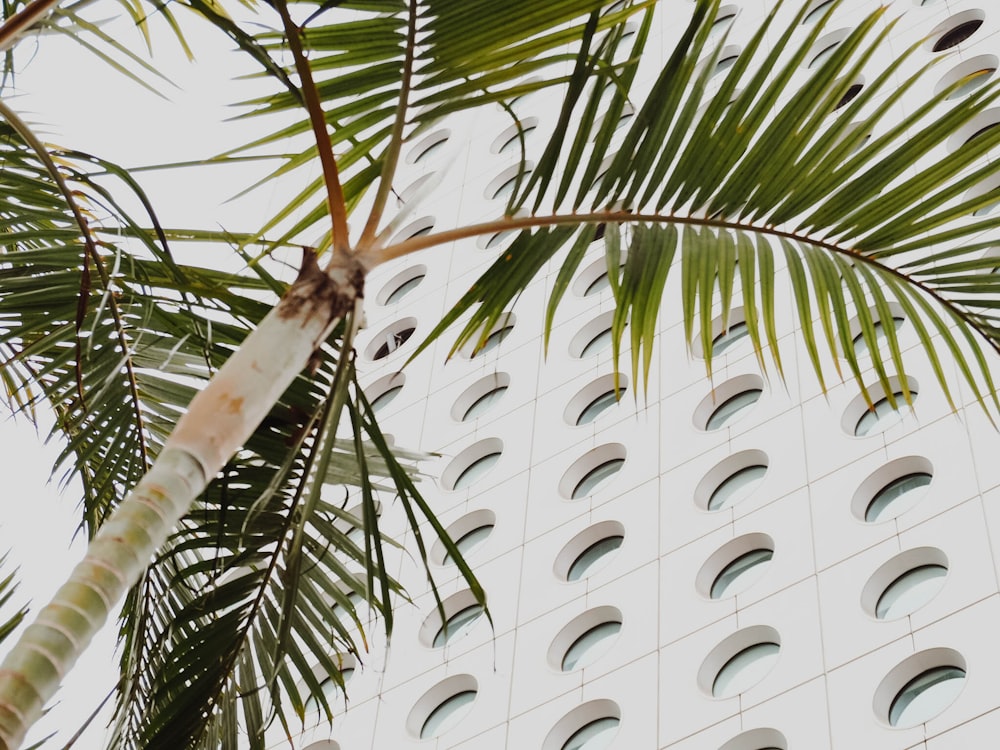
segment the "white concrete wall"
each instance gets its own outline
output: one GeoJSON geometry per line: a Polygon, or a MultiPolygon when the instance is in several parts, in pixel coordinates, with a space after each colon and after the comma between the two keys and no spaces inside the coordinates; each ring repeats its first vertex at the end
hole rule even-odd
{"type": "MultiPolygon", "coordinates": [[[[771,374],[761,399],[737,423],[712,433],[695,428],[695,408],[712,392],[701,361],[686,356],[677,305],[667,300],[650,388],[636,403],[631,386],[625,399],[589,426],[569,426],[562,417],[568,403],[588,383],[613,371],[609,352],[581,361],[567,352],[575,333],[614,304],[609,291],[585,299],[570,292],[556,321],[547,358],[542,355],[541,319],[556,268],[553,264],[516,303],[516,328],[498,349],[471,360],[459,356],[442,365],[451,340],[446,338],[406,368],[403,392],[379,416],[398,444],[441,453],[424,467],[434,477],[446,471],[452,458],[482,439],[499,438],[504,444],[499,464],[468,490],[450,491],[428,479],[421,487],[446,526],[481,508],[494,512],[497,525],[488,540],[468,558],[488,593],[494,629],[483,620],[444,650],[423,645],[419,631],[435,605],[422,572],[412,559],[399,557],[397,573],[414,600],[399,605],[391,652],[374,626],[371,652],[349,683],[350,708],[305,734],[305,746],[349,750],[425,748],[559,748],[572,729],[560,723],[569,713],[578,726],[616,703],[621,723],[613,748],[697,750],[757,750],[764,745],[813,750],[991,748],[1000,727],[1000,651],[994,645],[1000,618],[997,553],[1000,542],[1000,438],[976,407],[953,416],[926,362],[909,350],[906,370],[920,386],[914,414],[882,434],[857,439],[840,426],[857,387],[834,383],[823,396],[791,327],[792,314],[780,315],[786,383],[771,374]],[[958,699],[932,719],[911,729],[892,729],[873,707],[882,678],[912,655],[939,647],[960,653],[969,674],[958,699]],[[942,589],[924,606],[900,620],[878,622],[861,607],[862,590],[876,569],[902,550],[932,547],[944,553],[950,569],[942,589]],[[754,625],[771,627],[780,635],[781,655],[766,677],[734,698],[712,699],[699,684],[698,673],[717,644],[754,625]],[[933,466],[933,480],[918,505],[894,520],[869,525],[852,513],[852,499],[863,481],[893,459],[920,456],[933,466]],[[748,533],[767,534],[774,542],[773,561],[757,583],[733,598],[711,601],[695,585],[707,559],[728,541],[748,533]],[[579,614],[606,605],[622,612],[622,631],[608,652],[583,670],[563,673],[547,657],[553,638],[579,614]],[[730,509],[710,513],[696,506],[695,489],[718,462],[745,449],[766,453],[768,472],[752,496],[730,509]],[[407,722],[419,700],[439,683],[455,675],[471,675],[479,692],[468,716],[436,740],[417,740],[407,722]],[[563,546],[588,526],[614,520],[625,529],[623,546],[606,566],[584,581],[558,581],[552,567],[563,546]],[[558,487],[569,467],[589,450],[609,444],[625,446],[626,463],[610,483],[588,499],[570,501],[558,487]],[[502,371],[511,383],[501,402],[481,418],[460,424],[449,415],[456,398],[478,379],[502,371]],[[742,733],[770,727],[772,734],[742,733]]],[[[367,329],[358,341],[361,353],[378,332],[404,316],[417,319],[417,336],[385,360],[360,362],[364,382],[372,383],[400,368],[416,344],[496,254],[470,240],[391,263],[371,274],[367,329]],[[426,280],[397,306],[375,303],[384,283],[414,264],[427,265],[426,280]]],[[[516,156],[491,154],[490,146],[510,125],[499,109],[442,123],[452,134],[445,148],[400,175],[401,189],[429,171],[446,170],[441,184],[410,218],[433,216],[439,227],[497,215],[503,207],[482,194],[516,156]]],[[[941,75],[964,59],[1000,51],[1000,8],[979,0],[940,0],[922,7],[914,0],[895,0],[888,15],[905,14],[884,52],[887,58],[961,11],[984,8],[984,27],[939,69],[941,75]]],[[[746,340],[716,364],[715,385],[760,370],[746,340]]],[[[663,0],[657,29],[665,40],[676,37],[690,2],[663,0]]],[[[770,2],[745,0],[730,42],[746,39],[770,2]]],[[[851,28],[876,2],[846,2],[829,28],[851,28]]],[[[517,103],[520,113],[552,123],[551,97],[536,95],[517,103]]],[[[454,567],[437,565],[433,571],[445,597],[463,589],[454,567]]],[[[386,531],[402,531],[398,510],[384,497],[386,531]]],[[[779,309],[792,313],[787,291],[780,291],[779,309]]],[[[912,346],[916,339],[904,323],[899,336],[912,346]]],[[[913,67],[931,58],[930,51],[917,53],[913,67]]],[[[536,135],[528,144],[537,154],[543,140],[536,135]]]]}

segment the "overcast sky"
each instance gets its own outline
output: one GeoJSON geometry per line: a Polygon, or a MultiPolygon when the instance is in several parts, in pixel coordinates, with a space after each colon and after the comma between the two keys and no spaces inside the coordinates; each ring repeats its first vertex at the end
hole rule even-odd
{"type": "MultiPolygon", "coordinates": [[[[244,131],[221,123],[236,112],[225,105],[245,96],[249,85],[229,82],[242,60],[218,32],[191,36],[199,61],[190,64],[162,26],[155,29],[154,61],[176,85],[158,83],[167,99],[154,96],[95,58],[80,46],[57,36],[24,40],[17,51],[20,74],[16,80],[16,97],[9,91],[6,101],[48,141],[89,152],[130,167],[213,155],[239,143],[244,131]]],[[[4,512],[0,524],[0,550],[11,549],[11,563],[21,566],[21,600],[30,599],[34,611],[44,604],[83,553],[82,539],[69,546],[78,521],[79,485],[72,481],[62,493],[50,473],[59,448],[54,441],[44,445],[49,419],[38,434],[25,418],[11,419],[5,408],[0,419],[0,467],[6,472],[4,512]]],[[[150,192],[164,225],[236,229],[242,212],[255,209],[224,203],[250,174],[209,167],[194,180],[187,174],[135,173],[150,192]]],[[[31,734],[29,740],[57,731],[59,736],[45,747],[61,748],[115,683],[114,630],[113,626],[83,657],[57,698],[58,704],[31,734]]],[[[103,747],[104,722],[98,722],[74,747],[82,750],[103,747]]],[[[138,41],[138,33],[127,21],[107,27],[116,38],[138,41]]],[[[87,17],[108,18],[119,13],[117,4],[96,4],[87,17]]],[[[262,212],[281,197],[263,192],[253,199],[262,212]]]]}

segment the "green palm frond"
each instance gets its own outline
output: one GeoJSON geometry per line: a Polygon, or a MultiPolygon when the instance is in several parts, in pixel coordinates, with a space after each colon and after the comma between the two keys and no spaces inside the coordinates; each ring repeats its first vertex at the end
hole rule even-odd
{"type": "MultiPolygon", "coordinates": [[[[770,360],[781,373],[781,353],[776,339],[775,272],[790,285],[808,357],[822,385],[826,376],[822,363],[830,356],[840,377],[849,373],[869,399],[854,340],[864,341],[880,388],[895,405],[889,378],[903,376],[904,360],[893,324],[894,309],[904,310],[951,405],[953,386],[942,363],[942,351],[960,361],[961,378],[981,403],[999,409],[991,357],[1000,351],[1000,275],[991,272],[997,261],[982,254],[995,243],[985,238],[1000,220],[972,215],[996,196],[963,197],[995,171],[984,156],[1000,144],[1000,129],[986,130],[954,151],[955,140],[1000,94],[996,85],[957,100],[950,99],[954,86],[927,98],[922,92],[929,66],[913,62],[920,44],[900,53],[872,76],[873,56],[894,22],[879,8],[852,31],[818,69],[803,74],[822,24],[802,28],[803,9],[779,26],[780,4],[725,73],[715,73],[721,44],[708,43],[718,3],[700,2],[684,35],[646,92],[630,90],[630,76],[618,76],[613,101],[642,100],[609,164],[607,140],[578,137],[593,132],[597,111],[581,96],[575,107],[568,104],[578,141],[587,141],[582,158],[557,125],[551,133],[546,152],[560,158],[542,161],[508,206],[508,218],[483,225],[411,240],[387,251],[388,258],[439,242],[512,228],[523,232],[437,326],[422,347],[471,310],[452,351],[487,331],[561,246],[569,245],[549,306],[547,336],[556,307],[598,226],[632,226],[628,254],[620,271],[618,230],[604,233],[617,302],[613,328],[616,355],[627,332],[634,378],[646,378],[670,261],[677,255],[681,308],[688,341],[697,337],[709,374],[712,366],[713,319],[721,313],[724,331],[733,305],[741,304],[762,367],[770,360]],[[890,126],[887,115],[905,106],[910,113],[890,126]],[[579,184],[572,204],[565,183],[568,174],[579,184]],[[764,53],[765,34],[779,39],[764,53]],[[872,79],[855,88],[865,72],[872,79]]],[[[642,57],[642,33],[636,35],[634,57],[642,57]]],[[[606,83],[595,75],[594,92],[606,83]]]]}
{"type": "MultiPolygon", "coordinates": [[[[401,139],[413,139],[447,114],[464,111],[587,78],[579,71],[570,77],[561,69],[580,55],[566,50],[583,32],[589,41],[599,32],[618,28],[639,6],[602,16],[600,0],[563,0],[540,7],[524,0],[502,6],[483,0],[468,3],[432,2],[415,5],[411,14],[404,2],[367,3],[347,2],[315,10],[314,3],[289,3],[289,11],[298,23],[337,159],[348,209],[356,207],[374,184],[387,195],[392,183],[401,139]],[[527,72],[535,72],[530,82],[523,81],[527,72]]],[[[229,34],[263,67],[262,72],[279,85],[276,91],[242,102],[247,116],[281,123],[276,129],[219,157],[220,162],[235,155],[274,159],[277,155],[266,149],[301,138],[302,145],[294,154],[281,156],[282,163],[250,190],[277,177],[297,174],[316,162],[318,150],[307,139],[310,126],[306,118],[287,119],[301,107],[302,95],[292,82],[295,72],[284,56],[286,34],[277,18],[262,12],[260,22],[272,24],[275,31],[237,32],[229,19],[207,12],[200,4],[190,4],[229,34]]],[[[322,201],[323,181],[316,179],[304,185],[260,230],[259,236],[276,233],[282,242],[298,236],[312,238],[325,216],[322,201]]],[[[614,66],[602,65],[600,75],[609,82],[618,80],[614,66]]],[[[603,42],[601,61],[618,42],[603,42]]],[[[586,74],[595,73],[588,61],[586,74]]]]}
{"type": "MultiPolygon", "coordinates": [[[[290,727],[302,720],[306,699],[319,692],[320,674],[341,680],[336,654],[362,657],[367,644],[363,612],[347,594],[358,594],[392,632],[391,602],[401,594],[385,558],[397,545],[379,529],[376,500],[401,502],[417,532],[430,510],[411,479],[418,455],[388,448],[349,369],[337,375],[342,329],[335,330],[308,370],[295,380],[246,444],[208,488],[124,604],[121,626],[123,687],[119,694],[115,747],[204,747],[239,725],[259,746],[265,727],[276,719],[290,727]],[[334,437],[345,400],[356,428],[350,437],[334,437]],[[359,515],[342,504],[344,496],[364,498],[359,515]],[[353,526],[364,531],[361,545],[347,534],[353,526]],[[343,622],[330,614],[336,606],[348,613],[343,622]]],[[[187,404],[273,304],[284,287],[262,266],[252,275],[235,275],[178,262],[153,212],[142,218],[154,228],[146,232],[115,198],[130,193],[148,208],[148,200],[128,174],[104,161],[71,151],[44,157],[8,127],[0,140],[0,194],[10,198],[0,206],[0,232],[4,261],[0,274],[0,345],[4,353],[3,376],[10,401],[27,410],[44,401],[56,407],[56,429],[66,441],[59,465],[84,480],[83,523],[90,537],[148,467],[187,404]],[[65,188],[52,183],[56,162],[65,188]],[[81,242],[81,226],[88,232],[90,243],[81,242]]],[[[486,603],[468,567],[462,569],[486,603]]]]}
{"type": "MultiPolygon", "coordinates": [[[[15,595],[19,584],[16,579],[17,570],[0,579],[0,609],[4,610],[3,619],[0,623],[0,643],[6,640],[10,635],[21,623],[29,611],[27,606],[21,606],[12,615],[9,608],[13,603],[12,599],[15,595]]],[[[6,552],[0,558],[0,570],[8,560],[6,552]]]]}

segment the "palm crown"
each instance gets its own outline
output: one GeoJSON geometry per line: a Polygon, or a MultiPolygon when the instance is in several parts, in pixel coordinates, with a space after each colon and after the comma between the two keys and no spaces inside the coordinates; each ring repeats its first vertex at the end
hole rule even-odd
{"type": "MultiPolygon", "coordinates": [[[[219,4],[190,0],[186,6],[222,31],[260,69],[262,94],[242,110],[260,126],[260,137],[215,159],[279,163],[262,182],[289,179],[300,187],[272,217],[237,233],[163,227],[132,174],[98,157],[44,144],[8,102],[0,102],[3,195],[4,264],[0,272],[2,376],[12,402],[26,412],[48,403],[66,447],[60,460],[84,480],[83,523],[104,566],[122,571],[121,583],[107,584],[87,562],[9,656],[0,679],[0,725],[11,748],[56,687],[50,652],[71,664],[67,632],[82,643],[126,586],[114,747],[229,746],[262,747],[264,729],[276,719],[292,734],[310,696],[330,715],[320,684],[327,675],[341,684],[344,656],[363,656],[361,599],[371,605],[392,632],[392,603],[406,596],[385,565],[395,543],[378,529],[378,497],[398,497],[425,565],[427,536],[444,533],[413,480],[418,456],[389,446],[359,385],[352,352],[366,273],[389,260],[474,236],[517,235],[421,343],[421,350],[461,320],[454,348],[480,345],[543,267],[560,264],[544,318],[546,333],[595,233],[601,235],[616,303],[612,325],[615,356],[628,341],[634,381],[646,379],[669,273],[680,274],[678,300],[688,340],[704,352],[709,373],[717,305],[726,322],[737,299],[761,367],[782,373],[775,287],[788,283],[808,357],[818,377],[852,375],[867,399],[910,400],[893,319],[899,310],[909,319],[951,404],[956,387],[944,358],[990,414],[1000,405],[992,378],[1000,337],[994,231],[1000,221],[983,210],[997,201],[987,154],[1000,140],[986,112],[999,90],[960,78],[925,97],[930,67],[915,63],[922,41],[888,61],[875,58],[894,21],[882,7],[830,44],[826,24],[839,3],[781,3],[735,56],[715,1],[699,0],[685,14],[672,49],[649,49],[651,29],[678,4],[648,2],[379,0],[324,4],[278,0],[230,16],[219,4]],[[395,240],[410,208],[394,196],[401,154],[444,117],[460,118],[488,105],[506,110],[520,157],[502,214],[395,240]],[[526,123],[511,102],[534,91],[561,96],[560,114],[533,163],[526,158],[526,123]],[[230,247],[246,263],[240,275],[180,262],[174,247],[192,241],[230,247]],[[277,250],[308,244],[299,278],[289,287],[269,259],[277,250]],[[263,383],[250,376],[255,351],[285,352],[263,383]],[[860,337],[872,354],[876,383],[864,383],[854,341],[860,337]],[[130,493],[138,504],[125,521],[106,521],[130,493]],[[146,516],[167,495],[161,519],[146,516]],[[125,562],[119,539],[136,545],[125,562]],[[318,161],[322,177],[306,178],[318,161]]],[[[46,15],[53,3],[31,3],[46,28],[68,30],[119,67],[134,54],[84,20],[82,5],[46,15]]],[[[9,15],[0,39],[13,46],[38,19],[9,15]]],[[[447,535],[443,542],[481,602],[486,597],[447,535]]],[[[146,10],[123,2],[138,19],[146,10]]]]}

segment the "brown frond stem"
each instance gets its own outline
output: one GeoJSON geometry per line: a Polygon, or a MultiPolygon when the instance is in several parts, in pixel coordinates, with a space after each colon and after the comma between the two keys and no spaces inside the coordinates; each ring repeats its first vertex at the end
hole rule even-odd
{"type": "Polygon", "coordinates": [[[349,253],[349,243],[346,204],[320,98],[311,73],[311,69],[302,47],[301,40],[302,30],[293,23],[290,17],[285,0],[273,0],[273,6],[280,15],[299,79],[305,107],[308,113],[316,144],[325,182],[328,208],[332,224],[332,242],[334,253],[349,253]]]}
{"type": "Polygon", "coordinates": [[[401,87],[394,122],[384,163],[373,205],[359,242],[360,247],[366,247],[375,238],[378,227],[383,215],[388,198],[392,191],[392,185],[401,149],[412,81],[415,53],[418,9],[415,0],[409,3],[408,25],[401,87]]]}
{"type": "Polygon", "coordinates": [[[5,51],[11,48],[21,36],[40,20],[49,14],[58,4],[59,0],[32,0],[19,11],[5,21],[0,27],[0,51],[5,51]]]}
{"type": "Polygon", "coordinates": [[[556,214],[545,216],[512,216],[412,238],[397,244],[359,252],[359,261],[368,270],[388,261],[428,248],[460,240],[498,232],[545,227],[606,223],[636,223],[641,222],[706,227],[744,231],[805,243],[832,253],[848,257],[852,262],[861,262],[895,276],[904,284],[916,287],[958,319],[966,320],[994,351],[1000,354],[1000,341],[994,340],[984,328],[972,321],[962,308],[930,286],[855,250],[790,231],[782,230],[772,226],[761,226],[739,222],[714,219],[657,214],[632,213],[622,210],[609,210],[586,213],[568,214],[556,214]]]}

